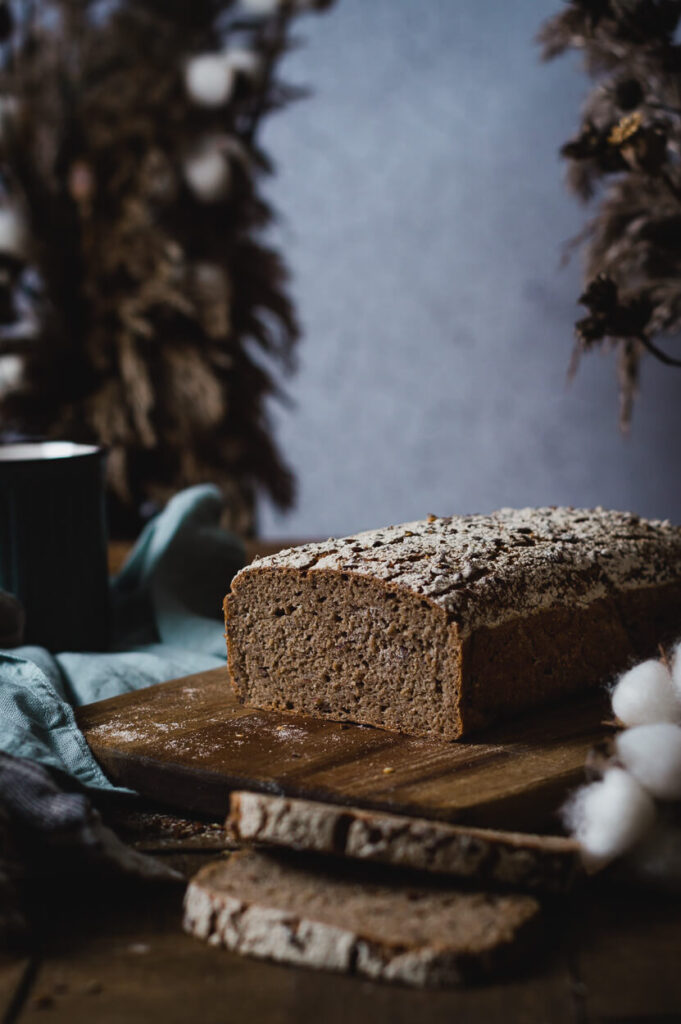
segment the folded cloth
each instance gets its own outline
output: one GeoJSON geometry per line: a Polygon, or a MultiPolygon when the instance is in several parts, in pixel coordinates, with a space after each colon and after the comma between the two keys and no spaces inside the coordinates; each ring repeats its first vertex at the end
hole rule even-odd
{"type": "Polygon", "coordinates": [[[182,882],[182,875],[156,858],[145,855],[125,845],[104,822],[85,794],[77,790],[68,779],[56,778],[37,762],[0,754],[0,950],[30,944],[31,927],[24,906],[22,884],[27,878],[60,875],[81,877],[84,872],[108,875],[114,873],[154,882],[182,882]]]}
{"type": "Polygon", "coordinates": [[[0,651],[0,752],[33,761],[63,773],[90,789],[115,789],[93,757],[75,721],[74,707],[194,672],[220,667],[226,661],[220,605],[233,575],[245,563],[242,542],[218,525],[223,508],[220,491],[210,484],[191,488],[175,496],[157,518],[148,524],[119,575],[113,579],[111,589],[113,620],[111,653],[88,654],[67,652],[54,656],[42,648],[22,647],[0,651]]]}
{"type": "MultiPolygon", "coordinates": [[[[87,795],[114,788],[95,760],[76,722],[73,707],[186,674],[219,667],[225,661],[221,601],[232,577],[245,561],[241,541],[219,527],[223,501],[217,487],[201,486],[179,493],[144,531],[120,574],[111,583],[113,623],[111,653],[88,654],[67,652],[54,656],[43,648],[26,646],[0,652],[0,948],[23,941],[30,930],[23,908],[20,881],[30,874],[112,870],[151,880],[166,881],[180,877],[161,862],[126,847],[104,824],[87,795]]],[[[21,628],[21,610],[13,599],[0,593],[0,633],[6,645],[21,628]]]]}

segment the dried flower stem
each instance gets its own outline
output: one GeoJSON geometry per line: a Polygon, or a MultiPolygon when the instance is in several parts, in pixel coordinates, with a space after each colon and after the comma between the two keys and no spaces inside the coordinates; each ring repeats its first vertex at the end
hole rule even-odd
{"type": "Polygon", "coordinates": [[[659,348],[644,334],[636,335],[637,340],[659,361],[665,365],[673,367],[681,367],[681,360],[670,356],[659,348]]]}
{"type": "Polygon", "coordinates": [[[573,48],[583,52],[586,70],[597,82],[585,104],[578,134],[561,151],[568,162],[568,184],[586,202],[601,188],[600,209],[579,241],[586,241],[586,285],[583,301],[590,313],[577,323],[577,353],[608,342],[617,349],[622,428],[629,426],[642,352],[647,352],[668,367],[681,367],[681,359],[671,356],[653,340],[661,334],[676,335],[681,331],[681,187],[678,183],[678,155],[681,150],[681,47],[674,36],[681,17],[680,0],[569,0],[562,11],[543,25],[539,37],[546,60],[573,48]]]}

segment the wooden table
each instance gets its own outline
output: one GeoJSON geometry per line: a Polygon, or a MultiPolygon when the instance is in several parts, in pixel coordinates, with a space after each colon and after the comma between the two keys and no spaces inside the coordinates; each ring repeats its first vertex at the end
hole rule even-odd
{"type": "MultiPolygon", "coordinates": [[[[180,929],[183,886],[152,886],[128,882],[85,882],[76,877],[66,883],[43,882],[32,894],[37,938],[29,956],[0,962],[0,1011],[3,1023],[45,1021],[60,1024],[87,1022],[146,1024],[153,1021],[213,1024],[406,1024],[481,1024],[608,1022],[612,1024],[670,1024],[681,1021],[681,902],[592,883],[582,893],[547,908],[544,955],[524,975],[484,987],[448,992],[418,992],[336,975],[274,965],[229,954],[184,935],[180,929]]],[[[191,873],[214,853],[161,854],[191,873]]]]}
{"type": "MultiPolygon", "coordinates": [[[[681,1021],[681,900],[592,881],[576,894],[546,907],[544,954],[524,975],[484,987],[450,992],[420,992],[236,957],[184,935],[180,927],[183,885],[150,886],[128,881],[59,877],[31,887],[34,940],[24,956],[0,959],[0,1023],[48,1021],[52,1024],[180,1022],[247,1024],[441,1024],[535,1024],[586,1024],[590,1022],[664,1024],[681,1021]]],[[[151,850],[189,875],[217,854],[215,833],[191,835],[191,829],[164,818],[163,838],[159,838],[159,817],[144,810],[135,818],[134,839],[139,847],[151,850]]]]}

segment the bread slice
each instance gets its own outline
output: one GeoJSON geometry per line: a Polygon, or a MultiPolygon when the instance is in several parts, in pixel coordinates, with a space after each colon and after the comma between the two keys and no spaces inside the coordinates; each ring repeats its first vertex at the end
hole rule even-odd
{"type": "Polygon", "coordinates": [[[236,841],[353,858],[472,880],[478,884],[550,892],[566,892],[580,871],[579,847],[575,841],[564,837],[526,834],[454,825],[442,822],[305,800],[244,791],[231,793],[227,831],[236,841]]]}
{"type": "Polygon", "coordinates": [[[502,511],[489,515],[429,519],[293,549],[256,561],[238,573],[224,602],[230,674],[238,699],[253,705],[354,721],[417,735],[453,740],[495,720],[601,683],[636,657],[644,657],[681,630],[681,531],[667,522],[647,521],[626,513],[548,508],[502,511]]]}
{"type": "Polygon", "coordinates": [[[539,916],[539,904],[532,896],[458,891],[443,886],[407,885],[400,881],[376,881],[374,873],[314,865],[307,861],[251,851],[241,851],[202,869],[189,885],[185,899],[184,928],[192,934],[236,952],[302,966],[333,970],[421,987],[445,987],[486,976],[502,968],[532,942],[539,916]]]}

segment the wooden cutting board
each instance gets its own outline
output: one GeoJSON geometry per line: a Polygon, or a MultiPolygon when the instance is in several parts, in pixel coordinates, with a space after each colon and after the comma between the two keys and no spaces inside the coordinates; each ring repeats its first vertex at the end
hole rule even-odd
{"type": "Polygon", "coordinates": [[[448,743],[412,738],[365,726],[333,722],[284,712],[264,711],[238,705],[232,693],[225,668],[194,675],[82,707],[77,720],[95,756],[113,782],[178,809],[214,816],[226,815],[231,789],[253,790],[491,827],[556,831],[557,811],[570,789],[581,781],[588,749],[603,738],[606,706],[599,694],[499,726],[468,742],[448,743]]]}

